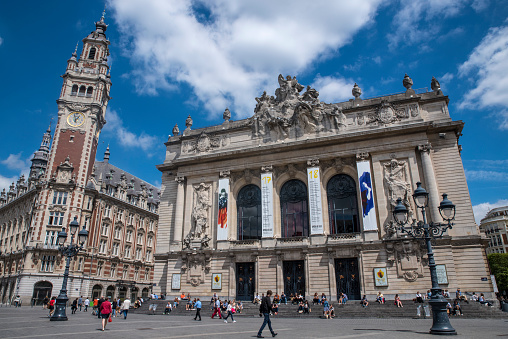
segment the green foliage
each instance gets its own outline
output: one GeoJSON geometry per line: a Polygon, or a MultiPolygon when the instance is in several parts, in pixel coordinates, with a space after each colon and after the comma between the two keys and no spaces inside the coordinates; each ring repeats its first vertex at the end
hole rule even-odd
{"type": "Polygon", "coordinates": [[[508,290],[508,253],[494,253],[488,255],[489,264],[492,272],[496,279],[497,284],[499,291],[508,290]]]}

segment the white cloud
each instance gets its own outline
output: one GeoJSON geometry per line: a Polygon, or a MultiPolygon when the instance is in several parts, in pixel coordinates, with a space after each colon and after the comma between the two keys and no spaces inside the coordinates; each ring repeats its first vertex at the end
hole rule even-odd
{"type": "Polygon", "coordinates": [[[7,159],[0,161],[1,164],[5,165],[8,169],[15,170],[26,170],[26,168],[30,166],[30,160],[28,159],[21,159],[21,156],[22,152],[21,152],[17,154],[10,154],[7,159]]]}
{"type": "Polygon", "coordinates": [[[352,97],[352,89],[354,85],[354,81],[348,79],[342,78],[338,78],[327,76],[322,77],[319,73],[314,80],[312,87],[319,91],[319,99],[325,102],[331,103],[334,102],[340,102],[352,97]]]}
{"type": "Polygon", "coordinates": [[[506,172],[495,171],[479,170],[465,170],[465,173],[468,181],[485,181],[508,182],[508,173],[506,172]]]}
{"type": "Polygon", "coordinates": [[[499,207],[508,206],[508,200],[503,199],[493,203],[491,203],[487,202],[478,204],[473,206],[473,210],[475,218],[476,223],[479,225],[481,221],[491,209],[499,207]]]}
{"type": "Polygon", "coordinates": [[[393,33],[388,34],[389,48],[393,49],[401,45],[409,45],[420,44],[419,49],[429,50],[429,46],[425,45],[426,42],[439,37],[442,39],[449,38],[463,33],[462,28],[456,28],[446,33],[442,34],[442,27],[443,19],[456,16],[460,14],[464,7],[470,4],[475,10],[479,11],[483,5],[481,0],[440,0],[418,1],[410,1],[400,0],[398,6],[399,10],[395,15],[392,22],[393,29],[393,33]]]}
{"type": "Polygon", "coordinates": [[[158,140],[157,137],[149,135],[144,132],[138,135],[130,131],[123,126],[123,122],[120,117],[115,110],[109,109],[106,116],[107,122],[104,128],[103,132],[114,135],[118,139],[118,143],[123,146],[129,148],[140,148],[146,152],[150,151],[156,144],[158,140]]]}
{"type": "Polygon", "coordinates": [[[9,187],[12,183],[17,181],[18,179],[19,178],[15,176],[11,177],[6,177],[2,175],[0,175],[0,191],[4,189],[7,191],[9,190],[9,187]]]}
{"type": "Polygon", "coordinates": [[[275,89],[278,73],[296,75],[307,69],[314,61],[324,58],[349,42],[354,34],[372,20],[382,0],[368,0],[356,2],[318,0],[313,2],[303,0],[283,1],[262,0],[254,1],[220,0],[181,0],[167,1],[147,0],[142,2],[134,0],[108,0],[114,11],[114,17],[124,38],[124,49],[131,58],[134,69],[130,75],[140,93],[156,94],[160,90],[172,90],[181,83],[191,86],[197,98],[213,116],[221,115],[226,106],[230,108],[233,114],[240,118],[251,116],[255,103],[253,98],[260,95],[263,90],[275,89]]]}
{"type": "Polygon", "coordinates": [[[3,39],[4,38],[0,37],[0,47],[3,43],[3,39]]]}
{"type": "Polygon", "coordinates": [[[486,108],[501,107],[501,111],[493,114],[501,120],[499,125],[501,129],[508,129],[508,114],[506,109],[508,106],[508,26],[491,28],[487,34],[469,56],[468,60],[459,66],[459,77],[466,77],[474,83],[473,88],[465,94],[464,99],[458,108],[486,108]]]}
{"type": "Polygon", "coordinates": [[[485,10],[489,5],[490,1],[488,0],[473,0],[472,7],[475,11],[479,12],[485,10]]]}

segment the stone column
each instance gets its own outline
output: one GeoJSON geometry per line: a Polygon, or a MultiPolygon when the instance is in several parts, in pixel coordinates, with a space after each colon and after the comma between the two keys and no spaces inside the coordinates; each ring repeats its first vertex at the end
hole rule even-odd
{"type": "Polygon", "coordinates": [[[428,201],[430,213],[431,220],[434,222],[438,222],[441,220],[438,209],[439,203],[439,195],[433,167],[432,162],[430,155],[430,151],[432,148],[430,143],[425,144],[417,146],[419,151],[420,151],[424,176],[426,187],[427,192],[429,193],[429,197],[428,201]]]}
{"type": "Polygon", "coordinates": [[[185,193],[185,177],[181,176],[177,176],[174,180],[178,183],[177,190],[177,196],[175,209],[175,213],[174,230],[172,243],[171,250],[181,250],[182,237],[184,217],[185,193]]]}

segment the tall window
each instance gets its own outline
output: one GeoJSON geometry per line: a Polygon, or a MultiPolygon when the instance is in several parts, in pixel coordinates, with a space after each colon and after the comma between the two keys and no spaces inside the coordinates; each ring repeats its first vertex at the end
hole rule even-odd
{"type": "Polygon", "coordinates": [[[135,267],[134,276],[134,280],[138,280],[139,278],[139,267],[135,267]]]}
{"type": "Polygon", "coordinates": [[[102,275],[103,265],[103,261],[99,261],[97,267],[97,276],[101,276],[102,275]]]}
{"type": "Polygon", "coordinates": [[[103,223],[101,229],[101,235],[106,236],[108,236],[109,230],[109,225],[105,223],[103,223]]]}
{"type": "Polygon", "coordinates": [[[105,205],[104,212],[104,217],[110,217],[111,211],[111,206],[109,205],[105,205]]]}
{"type": "Polygon", "coordinates": [[[81,271],[83,268],[83,257],[80,257],[78,260],[77,266],[76,270],[79,271],[81,271]]]}
{"type": "Polygon", "coordinates": [[[152,236],[148,236],[147,241],[147,245],[148,247],[152,247],[153,243],[153,238],[152,236]]]}
{"type": "Polygon", "coordinates": [[[72,88],[71,92],[71,96],[76,96],[78,91],[78,85],[73,85],[72,88]]]}
{"type": "Polygon", "coordinates": [[[151,260],[151,252],[152,251],[148,250],[146,252],[146,258],[145,256],[146,262],[150,262],[151,260]]]}
{"type": "Polygon", "coordinates": [[[125,252],[124,257],[126,258],[130,258],[131,254],[131,246],[127,245],[126,247],[125,245],[125,252]]]}
{"type": "Polygon", "coordinates": [[[52,272],[54,268],[55,260],[56,259],[54,255],[53,256],[49,255],[44,255],[42,256],[41,265],[41,272],[52,272]]]}
{"type": "Polygon", "coordinates": [[[112,265],[111,263],[110,277],[114,278],[116,275],[116,266],[117,266],[114,262],[112,265]]]}
{"type": "Polygon", "coordinates": [[[138,233],[137,236],[137,243],[138,245],[142,245],[143,243],[143,235],[142,233],[138,233]]]}
{"type": "Polygon", "coordinates": [[[126,241],[128,242],[132,242],[132,238],[133,232],[132,230],[128,230],[126,233],[126,241]]]}
{"type": "Polygon", "coordinates": [[[123,278],[124,280],[125,278],[125,280],[129,278],[129,265],[124,265],[123,270],[123,274],[122,272],[123,278]]]}
{"type": "Polygon", "coordinates": [[[353,233],[360,232],[359,218],[357,204],[357,190],[355,181],[349,175],[339,174],[341,175],[336,175],[329,180],[327,186],[327,194],[329,215],[330,233],[332,234],[353,233]]]}
{"type": "Polygon", "coordinates": [[[114,233],[114,238],[116,239],[120,239],[121,235],[121,229],[122,231],[121,227],[116,227],[114,233]]]}
{"type": "Polygon", "coordinates": [[[145,271],[145,277],[144,275],[145,280],[149,280],[150,269],[148,268],[146,268],[145,271]]]}
{"type": "Polygon", "coordinates": [[[106,242],[107,244],[106,240],[102,240],[100,241],[99,252],[103,254],[106,253],[106,242]]]}
{"type": "Polygon", "coordinates": [[[281,189],[280,199],[282,223],[282,237],[287,237],[308,236],[309,234],[308,219],[308,208],[307,187],[301,180],[290,180],[283,185],[281,189]]]}
{"type": "Polygon", "coordinates": [[[44,243],[44,245],[55,245],[56,243],[57,233],[59,232],[55,231],[46,231],[46,235],[44,243]]]}
{"type": "Polygon", "coordinates": [[[112,251],[112,255],[114,256],[118,256],[119,252],[119,243],[115,242],[116,243],[113,243],[112,251]]]}
{"type": "Polygon", "coordinates": [[[63,222],[64,212],[55,212],[51,211],[49,217],[48,225],[53,226],[62,226],[63,222]]]}
{"type": "Polygon", "coordinates": [[[136,248],[136,254],[135,259],[137,260],[141,260],[142,253],[140,252],[142,252],[141,248],[137,247],[139,248],[136,248]]]}
{"type": "Polygon", "coordinates": [[[89,59],[93,60],[95,57],[96,52],[96,48],[95,47],[91,47],[88,58],[89,59]]]}
{"type": "Polygon", "coordinates": [[[238,240],[260,239],[262,235],[262,220],[261,197],[261,191],[258,186],[251,184],[243,187],[239,192],[237,200],[237,226],[238,240]]]}
{"type": "Polygon", "coordinates": [[[66,205],[68,193],[66,192],[56,192],[55,190],[53,198],[53,204],[60,205],[66,205]]]}

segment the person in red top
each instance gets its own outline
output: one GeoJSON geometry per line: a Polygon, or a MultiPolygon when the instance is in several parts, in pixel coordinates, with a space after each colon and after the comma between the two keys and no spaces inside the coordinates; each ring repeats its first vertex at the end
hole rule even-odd
{"type": "Polygon", "coordinates": [[[53,315],[55,307],[54,309],[54,307],[56,299],[56,297],[52,297],[49,303],[49,317],[51,317],[53,315]]]}
{"type": "Polygon", "coordinates": [[[109,300],[109,298],[106,298],[105,301],[104,301],[101,303],[99,312],[102,319],[102,331],[104,331],[108,322],[108,320],[112,312],[112,306],[109,300]]]}

